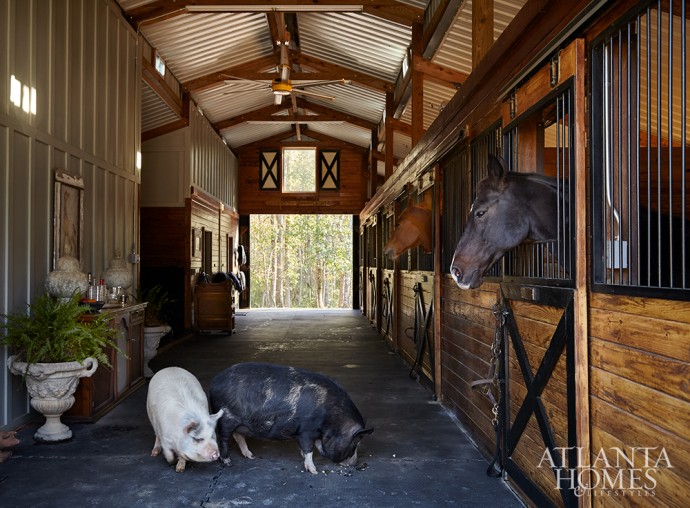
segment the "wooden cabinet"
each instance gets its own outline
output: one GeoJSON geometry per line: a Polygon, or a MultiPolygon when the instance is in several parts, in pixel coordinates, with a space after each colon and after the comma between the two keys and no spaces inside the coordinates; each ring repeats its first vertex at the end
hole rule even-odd
{"type": "Polygon", "coordinates": [[[127,354],[127,359],[111,348],[107,352],[112,367],[100,365],[92,377],[81,379],[75,395],[75,405],[64,415],[67,420],[92,422],[97,420],[144,383],[143,359],[144,331],[144,311],[147,303],[141,303],[101,311],[111,316],[110,324],[117,330],[115,339],[119,349],[127,354]]]}
{"type": "Polygon", "coordinates": [[[206,283],[197,285],[194,289],[194,303],[195,329],[199,331],[220,330],[225,330],[229,333],[233,333],[235,328],[235,290],[230,281],[215,283],[206,283]]]}

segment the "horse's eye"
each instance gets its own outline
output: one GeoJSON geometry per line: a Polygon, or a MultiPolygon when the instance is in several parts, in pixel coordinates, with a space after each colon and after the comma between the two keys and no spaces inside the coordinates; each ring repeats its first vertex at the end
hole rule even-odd
{"type": "Polygon", "coordinates": [[[483,211],[477,211],[475,215],[477,218],[481,218],[486,212],[482,210],[483,211]]]}

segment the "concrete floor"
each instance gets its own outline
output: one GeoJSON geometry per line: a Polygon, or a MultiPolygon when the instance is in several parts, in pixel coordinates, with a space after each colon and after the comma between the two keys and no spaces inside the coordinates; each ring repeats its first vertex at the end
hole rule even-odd
{"type": "Polygon", "coordinates": [[[140,389],[95,424],[71,424],[74,438],[65,444],[34,444],[32,437],[38,424],[18,431],[21,444],[13,448],[13,456],[0,465],[0,507],[120,507],[232,507],[236,506],[365,507],[519,507],[523,505],[501,479],[486,477],[487,463],[443,406],[433,401],[428,391],[408,377],[409,367],[390,349],[357,311],[249,311],[237,315],[237,333],[230,335],[203,334],[171,345],[150,362],[154,371],[175,364],[195,374],[206,389],[216,373],[236,362],[253,360],[293,365],[329,374],[341,383],[375,431],[360,444],[358,468],[344,468],[314,453],[319,475],[306,474],[296,442],[247,441],[257,460],[243,459],[233,442],[233,467],[225,467],[220,463],[190,463],[184,473],[178,473],[160,457],[149,456],[155,437],[145,410],[146,386],[140,389]]]}

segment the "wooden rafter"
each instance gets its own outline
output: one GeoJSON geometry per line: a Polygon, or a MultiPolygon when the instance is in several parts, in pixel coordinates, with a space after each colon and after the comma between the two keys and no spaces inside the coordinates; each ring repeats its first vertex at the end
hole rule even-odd
{"type": "MultiPolygon", "coordinates": [[[[392,91],[394,83],[357,71],[321,60],[302,53],[298,55],[293,55],[293,61],[316,70],[320,77],[316,78],[314,73],[304,73],[302,79],[347,79],[378,91],[392,91]]],[[[293,79],[297,80],[297,76],[293,76],[293,79]]]]}
{"type": "Polygon", "coordinates": [[[312,115],[295,113],[293,109],[289,111],[289,105],[272,105],[244,113],[235,117],[216,122],[213,126],[217,131],[224,130],[245,122],[270,121],[279,123],[312,122],[346,122],[370,130],[375,130],[377,126],[376,124],[367,120],[323,106],[311,103],[303,99],[296,99],[297,107],[317,113],[312,115]]]}
{"type": "MultiPolygon", "coordinates": [[[[388,81],[340,66],[324,62],[300,53],[292,53],[291,58],[293,63],[306,65],[312,68],[318,67],[317,72],[292,72],[290,78],[294,81],[304,80],[308,81],[345,79],[380,92],[393,90],[393,83],[388,81]]],[[[262,70],[276,65],[276,60],[273,56],[259,58],[235,67],[227,68],[183,83],[183,88],[191,92],[198,92],[214,88],[222,85],[229,75],[243,79],[261,81],[270,81],[277,77],[276,72],[263,72],[262,70]]]]}
{"type": "MultiPolygon", "coordinates": [[[[261,0],[158,0],[130,10],[125,13],[131,24],[136,27],[143,23],[149,23],[186,13],[186,6],[194,6],[198,5],[217,6],[249,5],[256,6],[258,11],[264,10],[268,12],[272,10],[272,4],[261,0]]],[[[423,21],[424,11],[420,9],[395,0],[313,0],[308,4],[321,7],[331,5],[335,6],[344,5],[362,5],[365,13],[408,26],[415,22],[423,21]]],[[[281,0],[280,5],[305,5],[304,0],[281,0]]]]}
{"type": "Polygon", "coordinates": [[[364,153],[368,149],[366,148],[322,133],[316,132],[308,128],[302,128],[302,135],[309,137],[323,143],[328,143],[329,147],[338,148],[345,148],[364,153]]]}
{"type": "Polygon", "coordinates": [[[223,69],[189,81],[182,83],[183,88],[190,92],[199,92],[219,86],[230,76],[234,76],[246,79],[259,79],[254,76],[263,76],[263,79],[271,80],[278,76],[276,73],[269,73],[258,71],[256,69],[266,69],[276,65],[276,58],[273,56],[267,56],[258,58],[240,65],[223,69]]]}
{"type": "Polygon", "coordinates": [[[178,117],[183,116],[183,100],[168,84],[152,64],[145,59],[142,59],[142,78],[147,85],[155,92],[178,117]]]}
{"type": "Polygon", "coordinates": [[[283,105],[271,105],[262,108],[244,113],[235,117],[230,118],[214,123],[213,126],[215,130],[220,131],[227,129],[242,123],[254,120],[254,121],[261,120],[273,120],[277,118],[272,115],[285,111],[287,106],[283,105]]]}
{"type": "Polygon", "coordinates": [[[423,73],[426,78],[430,78],[437,82],[446,83],[449,87],[458,88],[467,78],[467,74],[444,67],[422,58],[416,57],[418,58],[413,58],[413,69],[423,73]]]}
{"type": "MultiPolygon", "coordinates": [[[[293,129],[243,145],[234,148],[233,151],[241,156],[242,153],[249,151],[276,145],[293,146],[313,146],[316,144],[312,141],[300,141],[286,140],[294,136],[293,129]]],[[[315,140],[320,143],[327,144],[329,148],[342,148],[364,153],[367,149],[355,144],[317,132],[301,126],[301,135],[315,140]]]]}
{"type": "Polygon", "coordinates": [[[297,101],[298,107],[308,110],[321,116],[322,121],[340,121],[349,123],[368,130],[377,130],[377,124],[351,114],[341,112],[328,107],[310,102],[304,99],[298,99],[297,101]]]}

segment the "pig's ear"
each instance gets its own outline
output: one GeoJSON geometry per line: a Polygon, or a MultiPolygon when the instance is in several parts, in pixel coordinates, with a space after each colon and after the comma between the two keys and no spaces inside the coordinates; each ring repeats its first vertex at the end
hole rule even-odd
{"type": "Polygon", "coordinates": [[[222,417],[224,413],[224,409],[220,409],[217,413],[210,415],[211,422],[215,424],[216,423],[218,419],[222,417]]]}
{"type": "Polygon", "coordinates": [[[189,434],[195,431],[199,428],[200,424],[198,421],[192,420],[182,429],[185,434],[189,434]]]}

